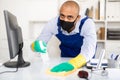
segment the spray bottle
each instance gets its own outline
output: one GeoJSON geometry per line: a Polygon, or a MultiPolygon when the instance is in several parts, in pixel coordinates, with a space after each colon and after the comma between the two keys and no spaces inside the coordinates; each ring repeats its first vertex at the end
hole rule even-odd
{"type": "Polygon", "coordinates": [[[40,50],[41,49],[39,53],[40,53],[41,58],[43,62],[44,63],[48,63],[49,59],[47,48],[47,44],[45,42],[41,41],[39,41],[40,46],[40,50]]]}

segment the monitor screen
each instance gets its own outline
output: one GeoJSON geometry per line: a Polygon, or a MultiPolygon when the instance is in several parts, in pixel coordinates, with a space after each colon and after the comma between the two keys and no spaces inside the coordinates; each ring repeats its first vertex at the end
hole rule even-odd
{"type": "Polygon", "coordinates": [[[6,27],[7,37],[9,50],[10,58],[11,59],[16,58],[14,57],[18,56],[18,60],[17,61],[7,62],[3,64],[7,67],[13,67],[11,68],[20,67],[25,67],[31,64],[29,62],[25,62],[23,59],[22,52],[23,44],[22,31],[17,22],[17,20],[16,16],[9,12],[10,11],[4,10],[4,14],[6,27]]]}

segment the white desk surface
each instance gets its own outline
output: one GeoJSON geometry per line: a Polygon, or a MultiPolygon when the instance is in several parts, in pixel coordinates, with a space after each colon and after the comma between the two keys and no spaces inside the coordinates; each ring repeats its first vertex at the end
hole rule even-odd
{"type": "MultiPolygon", "coordinates": [[[[44,64],[42,63],[40,58],[36,57],[37,58],[33,58],[30,62],[32,64],[28,67],[24,68],[20,68],[19,67],[18,72],[12,73],[6,73],[0,74],[0,80],[86,80],[84,79],[80,79],[77,75],[78,71],[83,70],[85,70],[89,72],[89,76],[91,76],[90,70],[86,69],[87,68],[82,68],[75,72],[67,76],[63,77],[53,76],[46,74],[46,71],[47,69],[52,67],[62,62],[67,61],[70,59],[68,58],[64,58],[50,59],[50,63],[48,64],[44,64]]],[[[93,72],[92,75],[91,79],[88,80],[120,80],[120,69],[106,69],[108,72],[108,76],[101,76],[101,70],[93,72]]],[[[13,68],[7,68],[3,66],[0,67],[0,72],[8,70],[8,71],[11,70],[16,70],[13,68]]]]}

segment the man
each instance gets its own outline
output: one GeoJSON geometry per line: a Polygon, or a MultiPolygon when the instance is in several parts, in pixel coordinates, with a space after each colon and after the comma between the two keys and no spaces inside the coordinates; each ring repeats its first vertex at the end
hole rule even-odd
{"type": "MultiPolygon", "coordinates": [[[[80,9],[78,4],[74,1],[67,1],[65,2],[64,2],[60,9],[59,14],[59,16],[58,16],[49,22],[45,25],[43,30],[41,34],[36,41],[32,43],[32,50],[38,52],[44,51],[42,50],[40,46],[44,46],[45,43],[48,43],[49,39],[54,35],[61,41],[60,47],[61,51],[61,57],[73,57],[72,59],[67,62],[62,63],[52,68],[51,71],[54,72],[68,71],[73,70],[73,69],[82,67],[88,61],[94,56],[96,44],[96,34],[95,25],[92,19],[88,18],[89,17],[79,15],[80,9]],[[43,43],[44,44],[40,44],[39,41],[42,41],[43,43]],[[35,47],[35,46],[39,46],[40,47],[35,47]]],[[[46,48],[45,51],[46,53],[46,48]]]]}

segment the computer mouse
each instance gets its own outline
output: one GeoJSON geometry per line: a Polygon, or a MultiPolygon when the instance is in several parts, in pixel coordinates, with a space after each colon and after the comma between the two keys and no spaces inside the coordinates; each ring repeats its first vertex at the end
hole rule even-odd
{"type": "Polygon", "coordinates": [[[81,78],[89,79],[88,78],[88,72],[83,70],[81,70],[78,72],[78,76],[81,78]]]}

